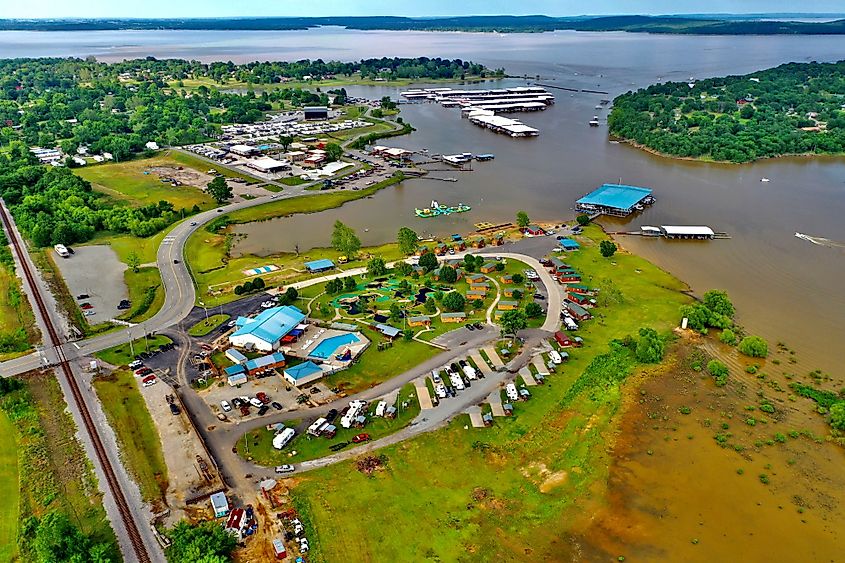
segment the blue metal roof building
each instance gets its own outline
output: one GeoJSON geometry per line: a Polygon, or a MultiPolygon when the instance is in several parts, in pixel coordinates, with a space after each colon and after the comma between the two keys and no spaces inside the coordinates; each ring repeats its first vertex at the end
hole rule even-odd
{"type": "Polygon", "coordinates": [[[334,268],[335,266],[331,260],[327,259],[320,259],[318,260],[310,261],[305,263],[305,266],[309,272],[314,273],[326,271],[334,268]]]}
{"type": "Polygon", "coordinates": [[[600,212],[611,215],[622,216],[630,214],[636,206],[652,194],[652,189],[619,184],[605,184],[576,201],[576,210],[588,213],[600,212]]]}
{"type": "Polygon", "coordinates": [[[565,250],[577,250],[580,248],[580,244],[576,241],[572,239],[568,238],[564,238],[559,241],[560,246],[565,250]]]}
{"type": "Polygon", "coordinates": [[[269,367],[275,367],[284,364],[286,360],[284,355],[280,352],[275,352],[275,353],[260,357],[246,362],[245,367],[248,372],[252,372],[258,370],[269,367]]]}
{"type": "Polygon", "coordinates": [[[318,365],[311,361],[307,361],[285,369],[283,373],[283,377],[294,386],[302,385],[318,379],[323,376],[323,371],[318,365]]]}
{"type": "Polygon", "coordinates": [[[283,306],[266,309],[253,319],[239,317],[236,322],[238,328],[229,338],[231,343],[235,346],[246,347],[251,345],[260,350],[270,351],[276,348],[280,340],[294,329],[305,319],[305,315],[297,308],[293,306],[283,306]]]}

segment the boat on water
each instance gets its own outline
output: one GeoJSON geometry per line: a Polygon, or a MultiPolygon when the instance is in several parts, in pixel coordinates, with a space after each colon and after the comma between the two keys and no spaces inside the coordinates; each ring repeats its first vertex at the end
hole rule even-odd
{"type": "Polygon", "coordinates": [[[427,218],[456,213],[461,213],[471,210],[470,206],[463,203],[453,206],[441,205],[436,200],[432,200],[430,207],[421,209],[419,208],[415,208],[415,213],[418,217],[427,218]]]}
{"type": "Polygon", "coordinates": [[[771,179],[763,177],[765,178],[761,178],[760,182],[767,183],[771,181],[769,180],[771,179]]]}
{"type": "Polygon", "coordinates": [[[600,123],[599,124],[599,120],[598,116],[594,116],[592,120],[590,121],[589,122],[589,126],[592,127],[598,127],[600,123]]]}

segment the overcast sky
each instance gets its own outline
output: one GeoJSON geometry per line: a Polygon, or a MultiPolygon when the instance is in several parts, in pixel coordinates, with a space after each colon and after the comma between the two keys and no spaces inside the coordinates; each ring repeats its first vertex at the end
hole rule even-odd
{"type": "Polygon", "coordinates": [[[845,11],[844,0],[556,0],[318,0],[309,2],[301,0],[263,0],[251,2],[227,0],[140,0],[128,1],[106,0],[0,0],[0,18],[117,17],[161,18],[170,17],[314,16],[351,15],[441,16],[450,15],[497,14],[543,14],[555,16],[587,14],[632,14],[723,13],[799,12],[803,13],[820,12],[837,13],[845,11]]]}

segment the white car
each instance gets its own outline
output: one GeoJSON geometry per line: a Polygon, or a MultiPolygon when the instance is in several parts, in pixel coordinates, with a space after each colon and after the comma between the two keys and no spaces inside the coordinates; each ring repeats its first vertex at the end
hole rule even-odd
{"type": "Polygon", "coordinates": [[[256,408],[260,408],[264,405],[260,399],[254,397],[249,399],[249,403],[256,408]]]}
{"type": "Polygon", "coordinates": [[[300,552],[305,553],[309,551],[309,547],[307,538],[300,538],[299,542],[300,552]]]}
{"type": "Polygon", "coordinates": [[[228,327],[234,327],[236,324],[236,320],[232,319],[234,320],[229,321],[227,324],[228,327]]]}
{"type": "Polygon", "coordinates": [[[134,370],[139,368],[143,366],[143,362],[139,360],[135,360],[128,364],[129,368],[134,370]]]}
{"type": "Polygon", "coordinates": [[[431,375],[432,373],[432,378],[435,384],[439,384],[443,382],[439,374],[439,370],[432,370],[431,375]]]}
{"type": "Polygon", "coordinates": [[[275,469],[275,473],[279,474],[286,473],[291,473],[295,471],[295,467],[293,465],[287,464],[283,464],[285,465],[276,466],[275,469]]]}
{"type": "Polygon", "coordinates": [[[142,387],[149,387],[156,384],[157,383],[157,379],[153,379],[142,383],[142,387]]]}
{"type": "Polygon", "coordinates": [[[232,408],[229,402],[225,400],[224,400],[220,403],[224,412],[228,412],[232,410],[232,408]]]}

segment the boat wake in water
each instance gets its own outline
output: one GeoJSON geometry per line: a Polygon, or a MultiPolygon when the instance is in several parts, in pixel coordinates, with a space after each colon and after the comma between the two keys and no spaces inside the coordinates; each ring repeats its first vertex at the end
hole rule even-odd
{"type": "Polygon", "coordinates": [[[845,242],[840,242],[825,238],[821,237],[816,237],[796,232],[795,237],[805,240],[817,245],[822,246],[834,248],[838,248],[845,249],[845,242]]]}

